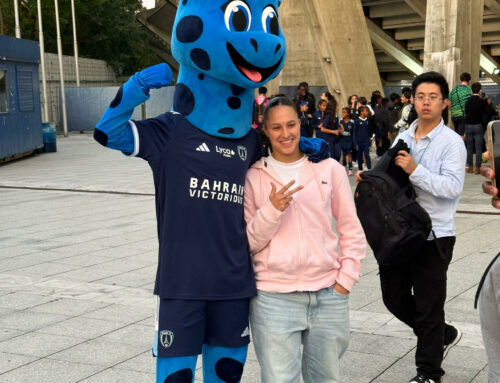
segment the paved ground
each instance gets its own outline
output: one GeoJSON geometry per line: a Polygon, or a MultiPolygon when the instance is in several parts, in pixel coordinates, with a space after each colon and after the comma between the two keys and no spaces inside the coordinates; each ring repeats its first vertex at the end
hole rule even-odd
{"type": "MultiPolygon", "coordinates": [[[[153,332],[155,300],[151,293],[156,265],[156,229],[152,179],[149,167],[142,160],[129,158],[96,145],[88,134],[58,139],[59,152],[34,156],[0,166],[0,382],[107,382],[154,382],[154,363],[150,349],[153,332]]],[[[447,318],[461,328],[464,335],[458,346],[451,351],[444,364],[447,374],[444,381],[449,383],[486,382],[486,364],[477,311],[473,309],[473,297],[482,272],[500,246],[500,237],[497,229],[500,219],[480,191],[480,176],[467,175],[466,187],[457,216],[458,240],[449,273],[449,290],[446,308],[447,318]]],[[[387,312],[382,304],[376,264],[369,253],[363,264],[364,276],[352,292],[350,300],[352,337],[349,349],[342,361],[343,383],[377,382],[391,383],[406,382],[414,374],[413,361],[416,341],[411,332],[387,312]]],[[[242,382],[260,382],[258,365],[252,348],[242,382]]]]}

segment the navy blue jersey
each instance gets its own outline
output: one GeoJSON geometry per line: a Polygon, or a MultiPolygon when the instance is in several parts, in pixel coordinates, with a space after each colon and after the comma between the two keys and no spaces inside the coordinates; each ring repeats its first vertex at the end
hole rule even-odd
{"type": "Polygon", "coordinates": [[[369,123],[368,119],[363,120],[359,118],[355,120],[355,125],[353,131],[353,141],[354,145],[365,144],[369,142],[370,138],[370,134],[369,123]]]}
{"type": "Polygon", "coordinates": [[[316,132],[316,134],[318,134],[319,126],[323,119],[323,112],[322,112],[318,110],[313,115],[310,122],[311,126],[316,132]]]}
{"type": "Polygon", "coordinates": [[[354,122],[353,120],[349,120],[348,122],[345,122],[342,118],[339,123],[343,126],[344,130],[342,134],[342,140],[344,141],[348,141],[352,142],[353,138],[354,122]]]}
{"type": "MultiPolygon", "coordinates": [[[[338,117],[335,117],[334,123],[330,124],[331,115],[324,115],[323,119],[321,123],[323,127],[332,130],[336,130],[340,128],[338,128],[338,124],[339,122],[338,117]]],[[[319,138],[323,139],[327,142],[335,142],[337,136],[331,133],[327,133],[323,132],[319,129],[317,131],[317,138],[319,138]]]]}
{"type": "Polygon", "coordinates": [[[246,172],[260,155],[257,136],[253,129],[241,139],[225,139],[209,135],[190,124],[181,114],[167,113],[152,119],[133,122],[137,130],[136,141],[137,156],[147,160],[153,172],[156,200],[157,227],[159,242],[159,259],[154,293],[164,298],[210,300],[220,300],[246,298],[256,295],[255,280],[247,243],[243,203],[246,172]]]}

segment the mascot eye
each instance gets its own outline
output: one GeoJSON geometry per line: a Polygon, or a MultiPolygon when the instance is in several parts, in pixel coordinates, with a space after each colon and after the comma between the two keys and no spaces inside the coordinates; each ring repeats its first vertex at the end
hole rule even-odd
{"type": "Polygon", "coordinates": [[[266,33],[270,33],[274,35],[279,35],[279,28],[280,30],[278,16],[276,11],[273,7],[269,6],[264,9],[262,16],[262,24],[263,28],[266,33]]]}
{"type": "Polygon", "coordinates": [[[241,32],[250,30],[251,20],[251,12],[248,6],[244,1],[240,0],[229,1],[224,7],[225,17],[225,22],[226,26],[229,31],[234,31],[241,32]]]}

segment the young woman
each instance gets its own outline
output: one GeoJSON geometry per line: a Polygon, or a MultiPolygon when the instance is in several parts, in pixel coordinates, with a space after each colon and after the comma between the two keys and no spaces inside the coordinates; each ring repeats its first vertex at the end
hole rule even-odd
{"type": "Polygon", "coordinates": [[[326,382],[339,382],[339,360],[347,348],[349,336],[348,294],[360,277],[361,259],[365,256],[366,240],[356,212],[348,178],[342,166],[332,158],[316,163],[309,162],[299,148],[300,125],[294,104],[286,98],[277,98],[270,101],[264,112],[264,132],[271,142],[272,154],[256,162],[247,174],[245,189],[245,217],[247,224],[247,234],[257,280],[258,296],[251,300],[250,317],[254,345],[261,368],[262,383],[298,383],[301,370],[305,383],[326,382]],[[337,234],[331,229],[335,219],[337,234]],[[291,190],[292,184],[301,185],[291,190]]]}
{"type": "Polygon", "coordinates": [[[343,128],[342,126],[339,126],[339,121],[337,115],[337,100],[333,97],[327,104],[324,114],[323,120],[319,126],[319,131],[316,137],[324,139],[327,143],[329,148],[330,155],[334,160],[340,161],[341,155],[341,146],[340,141],[343,128]]]}

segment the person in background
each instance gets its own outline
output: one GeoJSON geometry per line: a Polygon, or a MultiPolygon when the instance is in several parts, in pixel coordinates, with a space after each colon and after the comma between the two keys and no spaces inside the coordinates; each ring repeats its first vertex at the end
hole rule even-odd
{"type": "Polygon", "coordinates": [[[480,97],[481,84],[478,82],[474,82],[471,87],[472,95],[467,101],[465,105],[465,131],[467,155],[467,173],[473,173],[473,153],[476,152],[475,161],[475,174],[480,174],[480,169],[482,161],[482,152],[484,137],[484,132],[483,125],[484,117],[487,112],[487,102],[480,97]]]}
{"type": "Polygon", "coordinates": [[[298,85],[296,96],[292,100],[295,104],[297,108],[297,112],[300,113],[300,104],[304,101],[308,103],[309,109],[309,114],[308,118],[311,118],[313,113],[316,111],[316,101],[314,96],[309,91],[309,86],[307,82],[302,82],[298,85]]]}
{"type": "Polygon", "coordinates": [[[254,124],[258,124],[258,116],[263,114],[263,111],[269,100],[270,99],[266,96],[268,91],[266,87],[260,87],[258,90],[258,95],[255,99],[253,104],[252,123],[254,124]]]}
{"type": "Polygon", "coordinates": [[[401,100],[402,104],[401,113],[400,117],[398,121],[394,126],[394,130],[399,133],[398,134],[403,132],[408,129],[409,125],[409,120],[410,112],[413,106],[412,107],[411,99],[412,95],[411,90],[407,89],[404,89],[401,96],[401,100]]]}
{"type": "Polygon", "coordinates": [[[375,120],[379,134],[379,138],[377,141],[377,154],[380,156],[384,154],[388,150],[390,146],[390,127],[391,129],[390,120],[390,113],[388,109],[389,100],[387,98],[383,98],[375,114],[375,120]]]}
{"type": "Polygon", "coordinates": [[[460,75],[460,79],[461,83],[452,89],[449,96],[449,99],[451,103],[451,117],[455,130],[462,138],[465,142],[465,105],[467,101],[472,95],[471,88],[470,90],[469,84],[471,80],[471,76],[470,73],[465,72],[460,75]]]}
{"type": "Polygon", "coordinates": [[[324,113],[328,102],[324,99],[322,97],[318,103],[318,109],[313,115],[313,116],[310,121],[310,125],[313,132],[315,132],[316,136],[318,137],[319,126],[323,120],[324,116],[324,113]]]}
{"type": "Polygon", "coordinates": [[[317,133],[317,137],[325,140],[329,146],[330,156],[336,160],[340,162],[341,154],[341,144],[340,142],[341,138],[342,128],[339,124],[337,113],[338,105],[336,99],[333,97],[331,101],[328,102],[325,111],[323,120],[319,126],[319,137],[317,133]]]}
{"type": "Polygon", "coordinates": [[[307,101],[302,101],[299,106],[299,110],[300,128],[301,136],[306,137],[311,137],[312,135],[311,129],[310,126],[310,119],[309,106],[307,101]]]}
{"type": "Polygon", "coordinates": [[[284,383],[299,382],[301,372],[304,383],[340,382],[340,360],[349,344],[349,295],[361,275],[361,263],[366,251],[366,239],[357,215],[351,190],[344,168],[331,158],[316,164],[306,160],[298,145],[299,123],[294,104],[284,98],[270,100],[264,114],[264,131],[270,141],[272,149],[271,155],[258,161],[248,172],[245,184],[244,204],[248,241],[256,276],[258,295],[251,301],[250,316],[252,336],[256,354],[261,368],[261,382],[266,383],[284,383]],[[335,234],[331,225],[333,220],[337,221],[335,234]]]}
{"type": "Polygon", "coordinates": [[[342,118],[339,123],[342,127],[341,140],[340,140],[342,152],[342,162],[344,167],[346,167],[346,158],[348,165],[348,176],[353,176],[352,168],[353,170],[353,157],[352,153],[354,145],[353,142],[353,138],[354,122],[351,118],[350,113],[350,108],[345,106],[342,110],[342,118]]]}
{"type": "Polygon", "coordinates": [[[390,101],[388,105],[389,115],[390,113],[390,146],[394,141],[394,140],[399,132],[394,127],[398,120],[399,120],[402,106],[401,97],[396,93],[392,93],[390,96],[390,101]]]}
{"type": "Polygon", "coordinates": [[[358,107],[360,106],[358,103],[358,95],[354,94],[348,98],[348,106],[350,110],[350,113],[351,119],[356,120],[354,119],[358,118],[358,107]]]}
{"type": "Polygon", "coordinates": [[[367,106],[360,106],[358,110],[359,118],[355,120],[355,123],[353,131],[353,144],[357,151],[357,155],[358,167],[361,172],[363,169],[363,154],[366,161],[367,167],[369,169],[371,169],[371,161],[369,153],[370,143],[370,138],[369,125],[368,120],[369,110],[367,106]]]}

